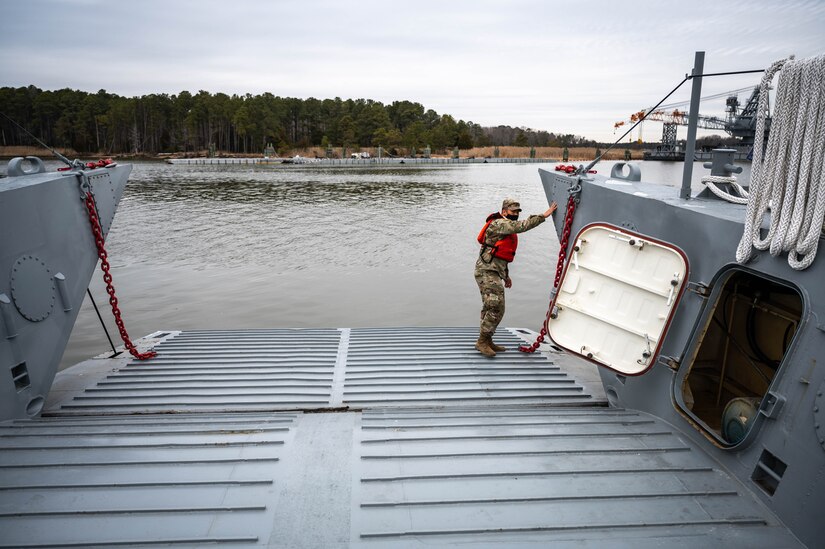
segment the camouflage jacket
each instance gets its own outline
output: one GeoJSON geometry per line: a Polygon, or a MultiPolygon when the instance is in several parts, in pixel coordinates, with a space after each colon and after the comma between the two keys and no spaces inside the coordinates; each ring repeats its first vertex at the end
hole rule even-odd
{"type": "Polygon", "coordinates": [[[531,215],[524,220],[514,221],[504,218],[492,220],[485,234],[485,243],[489,246],[482,246],[479,253],[479,257],[476,263],[475,270],[475,275],[478,276],[486,272],[491,272],[496,274],[502,279],[509,278],[508,264],[505,260],[498,258],[492,257],[490,246],[507,235],[515,233],[521,233],[527,231],[536,227],[546,220],[542,215],[531,215]]]}

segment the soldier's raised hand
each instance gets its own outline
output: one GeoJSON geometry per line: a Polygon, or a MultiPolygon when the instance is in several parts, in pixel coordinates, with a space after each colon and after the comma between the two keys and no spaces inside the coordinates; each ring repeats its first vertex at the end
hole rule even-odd
{"type": "Polygon", "coordinates": [[[550,206],[543,214],[544,217],[547,218],[553,214],[557,209],[558,205],[555,201],[550,204],[550,206]]]}

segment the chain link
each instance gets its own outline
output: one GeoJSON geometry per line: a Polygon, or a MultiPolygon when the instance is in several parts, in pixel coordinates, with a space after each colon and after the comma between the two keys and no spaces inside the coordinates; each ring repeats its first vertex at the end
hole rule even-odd
{"type": "Polygon", "coordinates": [[[534,353],[544,341],[544,339],[548,332],[548,324],[553,314],[554,306],[566,259],[570,237],[573,218],[579,198],[579,194],[581,189],[580,182],[576,186],[571,188],[567,204],[562,235],[560,241],[560,247],[554,281],[547,312],[541,329],[535,342],[528,346],[525,345],[519,346],[519,351],[526,353],[534,353]]]}
{"type": "Polygon", "coordinates": [[[106,290],[109,296],[109,300],[114,318],[125,347],[129,350],[130,354],[139,360],[145,360],[156,356],[155,351],[150,351],[143,353],[138,352],[136,347],[131,340],[126,330],[118,304],[118,300],[115,294],[115,290],[112,283],[113,279],[110,273],[110,265],[108,261],[108,256],[104,246],[104,241],[103,232],[99,220],[93,195],[88,191],[86,191],[84,201],[88,212],[89,218],[103,273],[103,279],[106,284],[106,290]]]}

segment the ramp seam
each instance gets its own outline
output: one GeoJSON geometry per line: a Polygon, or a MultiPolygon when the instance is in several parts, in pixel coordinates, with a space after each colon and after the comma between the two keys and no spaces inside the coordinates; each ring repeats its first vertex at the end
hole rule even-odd
{"type": "Polygon", "coordinates": [[[351,330],[350,328],[341,328],[338,350],[335,363],[330,397],[329,406],[334,408],[341,407],[343,403],[344,384],[345,380],[351,330]]]}

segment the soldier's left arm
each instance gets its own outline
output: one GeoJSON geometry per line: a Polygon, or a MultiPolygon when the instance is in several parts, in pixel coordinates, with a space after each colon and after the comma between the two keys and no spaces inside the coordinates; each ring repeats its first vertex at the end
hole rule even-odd
{"type": "Polygon", "coordinates": [[[539,215],[531,215],[527,218],[523,220],[515,221],[504,219],[501,228],[501,233],[506,234],[521,233],[536,227],[545,221],[544,215],[537,214],[539,215]]]}

